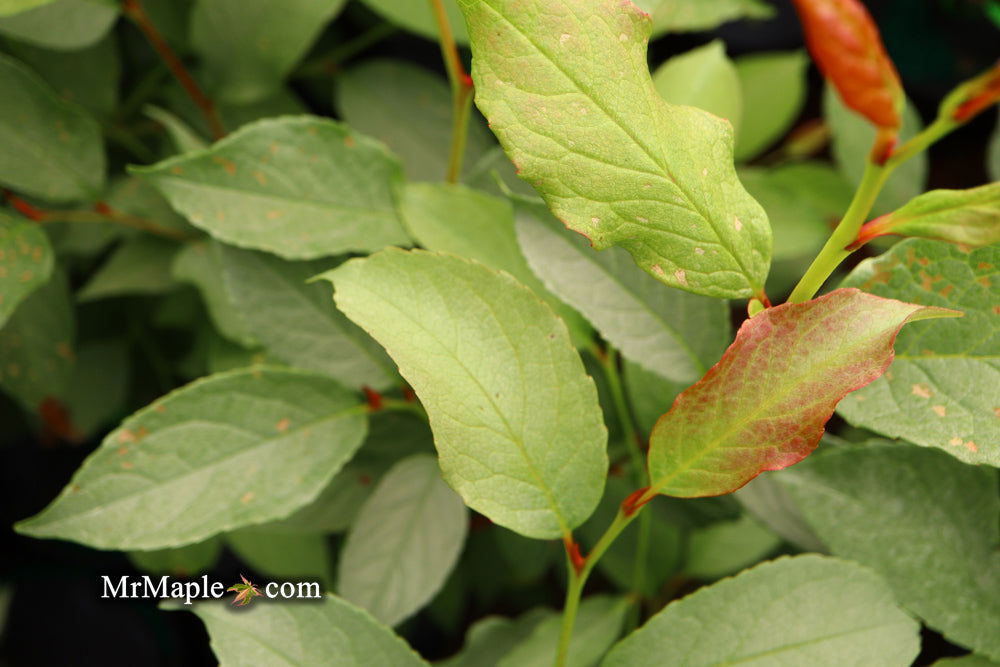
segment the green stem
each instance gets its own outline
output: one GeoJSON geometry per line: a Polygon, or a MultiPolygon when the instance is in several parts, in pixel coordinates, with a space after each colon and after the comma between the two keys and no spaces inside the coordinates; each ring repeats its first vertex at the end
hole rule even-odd
{"type": "Polygon", "coordinates": [[[452,93],[452,103],[453,119],[448,169],[446,179],[450,183],[457,183],[461,174],[462,164],[464,157],[471,106],[473,87],[472,80],[463,66],[442,0],[429,0],[438,25],[440,38],[439,42],[452,93]]]}
{"type": "Polygon", "coordinates": [[[567,566],[569,578],[563,614],[556,661],[556,667],[566,667],[572,635],[580,600],[585,583],[596,564],[621,533],[642,511],[642,505],[628,516],[620,509],[613,521],[583,562],[578,572],[571,559],[567,555],[567,566]]]}
{"type": "Polygon", "coordinates": [[[846,213],[820,252],[794,289],[788,299],[788,303],[800,303],[812,299],[839,264],[851,253],[846,248],[853,242],[894,166],[880,166],[868,161],[862,180],[846,213]]]}

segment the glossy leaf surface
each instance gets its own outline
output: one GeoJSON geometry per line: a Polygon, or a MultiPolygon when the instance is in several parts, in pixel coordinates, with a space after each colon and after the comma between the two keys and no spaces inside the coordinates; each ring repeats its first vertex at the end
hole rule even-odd
{"type": "Polygon", "coordinates": [[[367,426],[358,399],[330,379],[288,370],[256,368],[208,377],[183,387],[129,417],[89,457],[57,499],[39,514],[18,524],[18,530],[27,535],[73,540],[102,549],[157,549],[199,541],[219,532],[282,517],[312,500],[361,443],[367,426]]]}
{"type": "Polygon", "coordinates": [[[412,650],[404,640],[359,608],[336,596],[326,595],[320,604],[313,601],[296,604],[273,603],[267,600],[257,601],[243,612],[234,614],[230,606],[221,602],[199,603],[191,608],[205,624],[211,640],[211,646],[221,664],[237,667],[294,667],[323,664],[332,667],[363,667],[369,665],[382,665],[394,667],[427,667],[428,663],[412,650]]]}
{"type": "Polygon", "coordinates": [[[900,603],[952,641],[1000,660],[1000,599],[995,592],[1000,589],[1000,507],[996,471],[964,464],[936,451],[896,444],[839,450],[810,460],[780,477],[799,504],[808,522],[835,554],[869,566],[886,578],[900,603]]]}
{"type": "Polygon", "coordinates": [[[940,242],[914,239],[902,242],[880,257],[865,261],[850,274],[843,284],[884,296],[929,305],[954,307],[966,313],[964,318],[931,324],[918,324],[903,331],[898,339],[896,359],[885,376],[843,401],[837,411],[850,422],[891,437],[901,437],[919,445],[940,448],[968,463],[1000,465],[1000,422],[996,387],[1000,386],[1000,325],[996,307],[1000,304],[1000,249],[995,245],[974,250],[940,242]]]}
{"type": "Polygon", "coordinates": [[[529,537],[556,539],[579,525],[592,512],[601,495],[607,467],[606,434],[595,388],[571,344],[565,326],[541,300],[507,275],[456,257],[420,251],[406,252],[392,248],[365,259],[352,259],[329,274],[338,307],[384,346],[427,409],[445,479],[471,507],[500,524],[529,537]]]}
{"type": "Polygon", "coordinates": [[[655,663],[664,667],[703,667],[738,664],[784,667],[807,665],[833,667],[849,664],[861,667],[908,667],[919,652],[919,625],[896,605],[890,590],[878,575],[853,563],[812,555],[774,560],[700,590],[667,606],[637,631],[620,641],[602,663],[602,667],[630,667],[655,663]]]}
{"type": "Polygon", "coordinates": [[[408,243],[395,208],[401,173],[399,163],[380,143],[354,133],[341,124],[312,116],[273,118],[249,125],[202,152],[191,153],[134,171],[153,183],[175,208],[191,222],[220,240],[242,247],[260,249],[291,259],[309,259],[351,251],[375,251],[387,245],[408,243]]]}
{"type": "Polygon", "coordinates": [[[460,0],[471,30],[476,101],[523,177],[541,193],[556,216],[570,228],[589,237],[596,250],[618,245],[629,251],[641,267],[666,284],[706,295],[729,298],[749,296],[763,285],[770,258],[770,233],[764,211],[742,188],[733,169],[731,126],[705,111],[667,104],[656,92],[646,66],[646,47],[651,28],[650,17],[633,5],[612,0],[561,0],[557,2],[502,0],[460,0]]]}
{"type": "Polygon", "coordinates": [[[419,454],[401,461],[388,471],[361,509],[349,532],[340,557],[338,575],[338,593],[348,600],[366,609],[387,626],[395,626],[426,605],[440,589],[456,564],[465,541],[469,518],[461,498],[442,480],[435,456],[419,454]]]}
{"type": "Polygon", "coordinates": [[[653,491],[682,497],[716,495],[732,492],[765,470],[779,470],[800,461],[815,448],[837,403],[848,393],[880,377],[893,358],[892,343],[900,329],[907,322],[936,317],[953,317],[960,313],[875,297],[853,289],[843,289],[802,304],[787,304],[766,310],[745,322],[720,362],[699,382],[679,395],[670,411],[658,421],[650,439],[649,468],[653,491]]]}

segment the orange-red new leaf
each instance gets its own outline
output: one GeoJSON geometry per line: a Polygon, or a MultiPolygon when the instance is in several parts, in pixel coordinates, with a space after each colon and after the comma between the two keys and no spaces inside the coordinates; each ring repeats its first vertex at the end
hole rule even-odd
{"type": "Polygon", "coordinates": [[[893,342],[904,323],[923,319],[960,316],[960,312],[881,298],[853,289],[840,289],[812,301],[769,308],[743,323],[734,342],[719,361],[700,381],[682,393],[654,428],[650,439],[649,468],[652,492],[684,497],[713,496],[735,491],[763,471],[782,469],[803,459],[815,448],[837,403],[848,393],[862,387],[881,376],[893,359],[893,342]]]}
{"type": "Polygon", "coordinates": [[[881,128],[898,129],[901,124],[901,114],[904,98],[899,76],[884,47],[877,27],[868,11],[859,0],[794,0],[803,26],[808,47],[817,65],[823,74],[837,89],[845,105],[859,113],[881,128]]]}

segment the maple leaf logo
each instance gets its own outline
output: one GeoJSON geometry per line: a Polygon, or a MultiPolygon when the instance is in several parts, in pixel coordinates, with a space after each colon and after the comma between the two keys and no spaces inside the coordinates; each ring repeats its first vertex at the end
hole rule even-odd
{"type": "Polygon", "coordinates": [[[261,594],[257,587],[249,581],[241,574],[242,583],[237,583],[226,590],[238,593],[232,601],[232,605],[243,606],[250,604],[255,597],[261,594]]]}

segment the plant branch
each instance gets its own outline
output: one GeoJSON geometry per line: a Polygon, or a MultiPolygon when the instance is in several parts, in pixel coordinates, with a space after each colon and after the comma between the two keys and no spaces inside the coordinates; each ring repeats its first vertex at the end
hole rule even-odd
{"type": "Polygon", "coordinates": [[[471,78],[463,66],[444,6],[443,0],[429,0],[439,28],[439,42],[452,93],[452,104],[453,120],[448,169],[446,179],[450,183],[457,183],[460,178],[464,156],[474,87],[471,78]]]}
{"type": "Polygon", "coordinates": [[[107,222],[119,224],[149,233],[179,241],[186,241],[198,238],[180,230],[164,226],[152,220],[122,212],[112,208],[104,202],[98,202],[92,210],[52,210],[39,208],[8,191],[4,191],[4,196],[9,203],[24,216],[41,224],[56,222],[102,223],[107,222]]]}
{"type": "Polygon", "coordinates": [[[123,11],[137,26],[143,33],[153,48],[157,52],[203,115],[214,138],[218,139],[224,137],[226,132],[213,104],[190,74],[176,53],[169,45],[149,17],[140,0],[123,0],[123,11]]]}

